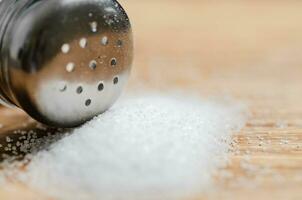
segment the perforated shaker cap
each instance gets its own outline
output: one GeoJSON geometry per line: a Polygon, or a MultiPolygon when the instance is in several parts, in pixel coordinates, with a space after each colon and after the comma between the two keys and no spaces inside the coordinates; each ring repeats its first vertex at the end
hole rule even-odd
{"type": "Polygon", "coordinates": [[[133,53],[133,45],[131,28],[129,20],[123,8],[114,0],[41,0],[39,1],[31,1],[14,16],[14,22],[10,24],[3,40],[4,51],[2,56],[5,64],[3,68],[6,73],[8,89],[6,94],[11,102],[24,110],[35,119],[48,125],[62,127],[71,127],[79,125],[108,109],[117,99],[121,93],[127,81],[131,68],[133,53]]]}

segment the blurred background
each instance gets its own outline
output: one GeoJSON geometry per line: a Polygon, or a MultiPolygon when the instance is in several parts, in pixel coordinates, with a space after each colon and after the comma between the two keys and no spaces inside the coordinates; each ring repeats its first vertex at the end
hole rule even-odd
{"type": "MultiPolygon", "coordinates": [[[[300,65],[302,61],[300,54],[302,46],[301,34],[302,30],[301,14],[300,10],[302,2],[298,1],[242,1],[238,0],[222,1],[213,1],[191,0],[186,1],[176,0],[146,0],[142,1],[134,0],[123,0],[121,2],[129,14],[132,21],[136,45],[135,64],[134,70],[136,79],[141,79],[144,84],[148,84],[154,87],[168,87],[172,85],[179,84],[198,87],[201,80],[217,79],[227,85],[234,81],[247,82],[251,84],[261,84],[261,88],[257,87],[255,89],[265,92],[270,89],[267,81],[274,81],[280,83],[281,89],[285,89],[294,82],[298,81],[302,69],[300,65]]],[[[218,84],[209,87],[225,87],[218,84]]]]}
{"type": "Polygon", "coordinates": [[[135,60],[130,87],[134,88],[142,86],[163,90],[174,88],[193,91],[205,95],[217,95],[226,94],[240,100],[247,105],[251,116],[245,128],[234,137],[238,151],[231,153],[231,161],[227,169],[222,169],[221,173],[217,175],[217,185],[212,194],[206,197],[212,199],[248,199],[252,198],[263,199],[301,199],[302,179],[302,80],[302,14],[301,10],[302,1],[289,0],[279,1],[248,1],[238,0],[218,1],[196,0],[120,0],[132,20],[135,42],[135,60]]]}

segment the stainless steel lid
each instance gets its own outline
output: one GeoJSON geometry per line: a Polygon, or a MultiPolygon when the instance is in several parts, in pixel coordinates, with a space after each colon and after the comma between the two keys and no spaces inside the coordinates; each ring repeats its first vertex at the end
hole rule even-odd
{"type": "Polygon", "coordinates": [[[133,55],[133,42],[130,22],[125,12],[118,2],[114,0],[36,0],[26,2],[14,3],[17,11],[9,11],[9,22],[2,23],[1,54],[1,87],[2,99],[21,108],[36,120],[52,126],[63,127],[73,127],[83,123],[108,109],[117,99],[121,93],[126,83],[130,73],[133,55]]]}

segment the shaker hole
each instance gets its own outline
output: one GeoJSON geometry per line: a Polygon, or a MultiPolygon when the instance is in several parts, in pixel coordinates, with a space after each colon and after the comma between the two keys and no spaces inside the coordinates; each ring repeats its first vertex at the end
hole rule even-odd
{"type": "Polygon", "coordinates": [[[119,79],[118,77],[114,77],[113,82],[116,86],[117,83],[118,85],[119,79]]]}
{"type": "Polygon", "coordinates": [[[86,38],[81,38],[79,42],[80,47],[82,48],[86,48],[87,47],[87,43],[88,43],[86,38]]]}
{"type": "Polygon", "coordinates": [[[117,59],[116,58],[112,58],[110,62],[111,66],[116,66],[117,64],[117,59]]]}
{"type": "Polygon", "coordinates": [[[83,87],[81,86],[79,86],[76,91],[79,95],[80,94],[83,92],[83,87]]]}
{"type": "Polygon", "coordinates": [[[109,41],[108,37],[107,36],[103,36],[105,37],[102,37],[101,42],[101,44],[105,46],[108,45],[109,41]]]}
{"type": "Polygon", "coordinates": [[[103,91],[104,89],[104,83],[99,83],[98,88],[99,91],[103,91]]]}
{"type": "Polygon", "coordinates": [[[97,62],[95,60],[92,60],[91,62],[90,60],[89,67],[90,68],[93,70],[96,69],[97,65],[97,62]]]}
{"type": "Polygon", "coordinates": [[[61,48],[61,51],[65,54],[67,54],[70,50],[70,45],[68,44],[63,44],[61,48]]]}
{"type": "Polygon", "coordinates": [[[91,99],[87,99],[85,102],[86,107],[87,106],[91,105],[91,101],[92,103],[91,99]]]}
{"type": "Polygon", "coordinates": [[[69,62],[66,66],[66,71],[69,72],[73,72],[75,68],[75,64],[71,62],[69,62]]]}
{"type": "Polygon", "coordinates": [[[62,92],[65,92],[67,90],[67,86],[65,85],[64,85],[59,89],[61,93],[62,92]]]}

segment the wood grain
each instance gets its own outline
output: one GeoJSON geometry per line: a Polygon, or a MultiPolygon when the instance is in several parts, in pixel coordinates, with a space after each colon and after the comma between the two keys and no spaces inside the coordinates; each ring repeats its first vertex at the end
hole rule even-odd
{"type": "MultiPolygon", "coordinates": [[[[226,169],[222,169],[217,173],[215,186],[211,192],[196,199],[302,199],[302,88],[302,22],[301,1],[204,1],[190,0],[186,1],[158,0],[149,1],[129,0],[121,1],[132,20],[136,43],[136,54],[132,78],[128,89],[136,89],[142,86],[164,90],[174,88],[180,88],[191,91],[196,91],[203,95],[229,95],[247,105],[250,116],[246,125],[243,130],[234,136],[236,150],[230,153],[230,163],[226,169]]],[[[0,199],[48,199],[37,192],[28,190],[25,185],[12,185],[0,189],[0,199]]],[[[0,120],[5,126],[1,129],[4,134],[12,134],[13,130],[28,119],[23,113],[2,108],[0,120]]]]}

